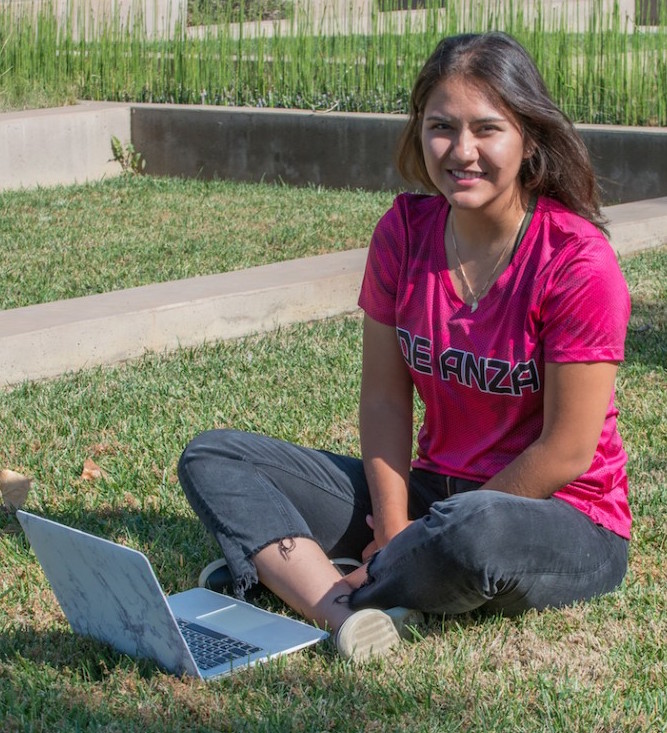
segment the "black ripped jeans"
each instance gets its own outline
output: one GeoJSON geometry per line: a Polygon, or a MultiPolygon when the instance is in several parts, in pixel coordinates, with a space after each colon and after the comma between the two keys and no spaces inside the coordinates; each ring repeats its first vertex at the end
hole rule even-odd
{"type": "MultiPolygon", "coordinates": [[[[628,541],[593,522],[587,516],[560,499],[535,500],[477,488],[478,484],[423,471],[411,471],[409,515],[414,522],[374,556],[368,568],[369,582],[350,596],[351,608],[403,606],[439,614],[456,614],[483,607],[510,615],[534,608],[557,607],[612,591],[621,583],[627,568],[628,541]]],[[[252,557],[266,546],[279,541],[288,553],[291,538],[302,537],[314,539],[329,557],[357,557],[373,538],[365,518],[373,511],[361,460],[298,446],[268,437],[231,430],[214,430],[200,434],[186,448],[179,463],[179,478],[190,504],[220,546],[235,581],[235,592],[241,597],[258,579],[252,557]]]]}

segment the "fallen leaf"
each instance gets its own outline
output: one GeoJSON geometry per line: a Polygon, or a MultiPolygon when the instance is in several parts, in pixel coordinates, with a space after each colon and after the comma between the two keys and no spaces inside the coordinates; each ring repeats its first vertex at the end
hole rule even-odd
{"type": "Polygon", "coordinates": [[[9,509],[18,509],[22,507],[26,500],[32,484],[33,480],[17,472],[7,469],[0,470],[0,491],[5,506],[9,509]]]}
{"type": "Polygon", "coordinates": [[[85,459],[83,469],[81,476],[82,480],[93,481],[101,478],[105,475],[101,468],[91,459],[85,459]]]}

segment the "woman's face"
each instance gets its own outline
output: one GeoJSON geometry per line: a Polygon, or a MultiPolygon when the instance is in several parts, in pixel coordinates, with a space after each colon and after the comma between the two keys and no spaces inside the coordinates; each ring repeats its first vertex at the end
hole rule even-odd
{"type": "Polygon", "coordinates": [[[520,204],[523,192],[518,178],[519,170],[526,153],[526,146],[523,134],[516,120],[508,111],[495,105],[479,87],[460,77],[452,77],[440,82],[433,90],[427,100],[422,120],[421,139],[425,165],[432,182],[448,200],[454,209],[482,210],[490,215],[501,215],[520,204]]]}

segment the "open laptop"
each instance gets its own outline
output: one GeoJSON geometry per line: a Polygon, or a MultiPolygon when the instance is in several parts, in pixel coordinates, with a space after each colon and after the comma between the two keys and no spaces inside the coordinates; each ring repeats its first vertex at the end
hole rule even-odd
{"type": "Polygon", "coordinates": [[[74,632],[109,644],[128,656],[152,659],[169,672],[179,675],[184,673],[206,679],[228,674],[237,669],[246,668],[271,657],[296,651],[326,638],[328,634],[305,623],[264,610],[247,603],[201,588],[196,588],[166,597],[146,556],[138,551],[20,510],[16,514],[74,632]]]}

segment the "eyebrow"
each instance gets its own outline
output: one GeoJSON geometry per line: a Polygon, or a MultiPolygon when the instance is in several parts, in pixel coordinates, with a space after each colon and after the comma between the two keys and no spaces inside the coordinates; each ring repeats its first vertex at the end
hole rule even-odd
{"type": "MultiPolygon", "coordinates": [[[[496,117],[490,116],[473,120],[473,124],[480,124],[492,122],[508,122],[508,119],[504,117],[496,117]]],[[[430,121],[436,121],[441,120],[448,121],[452,119],[451,117],[434,113],[423,119],[430,121]]]]}

